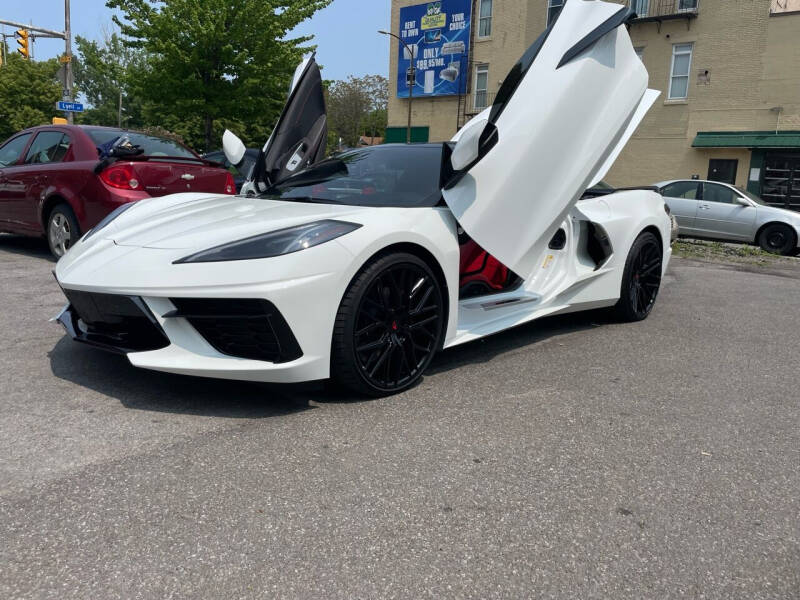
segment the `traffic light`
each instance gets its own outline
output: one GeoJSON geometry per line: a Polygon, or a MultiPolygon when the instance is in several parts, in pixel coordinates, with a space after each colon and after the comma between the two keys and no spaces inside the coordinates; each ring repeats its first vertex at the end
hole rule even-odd
{"type": "Polygon", "coordinates": [[[16,50],[26,59],[30,59],[29,36],[29,31],[24,29],[16,30],[16,42],[20,47],[16,50]]]}

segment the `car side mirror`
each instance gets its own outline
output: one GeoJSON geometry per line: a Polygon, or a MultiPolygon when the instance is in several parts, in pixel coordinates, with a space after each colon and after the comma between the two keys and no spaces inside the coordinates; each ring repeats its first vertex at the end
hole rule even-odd
{"type": "Polygon", "coordinates": [[[750,203],[747,199],[740,196],[737,196],[735,200],[737,204],[748,207],[752,205],[750,203]]]}
{"type": "Polygon", "coordinates": [[[480,156],[481,142],[482,135],[488,123],[488,119],[482,119],[469,127],[459,138],[451,155],[451,163],[453,170],[457,172],[462,171],[478,160],[480,156]]]}
{"type": "Polygon", "coordinates": [[[246,152],[246,147],[240,138],[239,138],[230,131],[226,129],[222,137],[223,149],[226,158],[231,165],[238,167],[242,162],[246,152]]]}

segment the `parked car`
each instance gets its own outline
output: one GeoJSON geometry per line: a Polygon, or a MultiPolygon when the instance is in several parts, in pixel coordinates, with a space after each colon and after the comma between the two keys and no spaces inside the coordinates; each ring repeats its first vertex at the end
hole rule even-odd
{"type": "MultiPolygon", "coordinates": [[[[635,53],[625,25],[636,13],[613,2],[566,2],[560,16],[508,74],[492,107],[474,118],[448,143],[382,145],[357,149],[323,161],[328,131],[321,72],[312,57],[298,67],[286,106],[256,168],[253,189],[258,196],[173,195],[129,207],[79,242],[56,267],[56,277],[70,304],[57,316],[71,338],[126,355],[134,366],[182,374],[257,381],[294,382],[330,378],[359,394],[379,396],[404,391],[420,379],[436,352],[546,316],[611,306],[622,321],[640,321],[652,312],[670,256],[670,223],[662,197],[651,188],[621,191],[577,203],[582,191],[600,181],[660,93],[647,89],[648,73],[635,53]]],[[[222,141],[232,165],[240,162],[246,147],[228,131],[222,141]]]]}
{"type": "Polygon", "coordinates": [[[58,125],[36,127],[19,132],[0,146],[0,232],[46,237],[53,255],[58,259],[87,231],[121,205],[146,198],[182,192],[196,192],[230,194],[236,193],[233,177],[224,169],[205,160],[178,142],[166,138],[114,128],[58,125]],[[127,139],[126,152],[112,151],[112,146],[127,139]]]}
{"type": "Polygon", "coordinates": [[[244,158],[241,164],[237,166],[231,165],[230,161],[226,158],[223,150],[210,152],[203,155],[205,159],[219,164],[224,168],[231,172],[235,184],[236,192],[240,192],[243,184],[250,178],[253,168],[259,155],[260,150],[256,148],[248,148],[245,153],[244,158]]]}
{"type": "Polygon", "coordinates": [[[670,180],[656,184],[678,222],[680,235],[684,236],[751,243],[758,245],[767,252],[788,255],[796,253],[800,236],[800,213],[769,206],[754,194],[742,191],[729,184],[704,180],[670,180]]]}

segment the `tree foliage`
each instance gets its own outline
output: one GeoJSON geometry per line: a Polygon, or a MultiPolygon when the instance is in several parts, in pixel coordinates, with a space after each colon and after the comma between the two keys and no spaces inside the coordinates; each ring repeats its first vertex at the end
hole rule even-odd
{"type": "Polygon", "coordinates": [[[264,142],[284,103],[289,80],[303,53],[308,50],[309,37],[287,37],[296,26],[333,0],[108,0],[107,7],[120,10],[123,16],[114,18],[122,34],[148,55],[147,65],[137,76],[133,93],[141,100],[145,120],[158,123],[182,135],[194,147],[208,149],[219,146],[219,138],[225,125],[237,125],[237,133],[247,142],[264,142]]]}
{"type": "Polygon", "coordinates": [[[357,147],[360,135],[383,137],[387,123],[388,81],[380,75],[371,75],[359,78],[351,76],[347,80],[330,82],[328,86],[328,102],[329,124],[334,145],[338,145],[340,138],[342,146],[357,147]]]}
{"type": "Polygon", "coordinates": [[[4,140],[17,131],[28,127],[50,123],[53,116],[62,116],[57,111],[55,105],[61,98],[61,86],[57,78],[59,67],[57,60],[41,61],[26,60],[9,52],[6,63],[0,70],[0,141],[4,140]]]}
{"type": "Polygon", "coordinates": [[[102,43],[76,36],[77,58],[74,62],[75,81],[85,96],[90,108],[80,116],[81,123],[104,125],[119,125],[131,128],[141,128],[144,124],[142,103],[133,92],[133,84],[136,80],[137,74],[145,70],[147,57],[143,50],[132,47],[115,32],[106,35],[102,43]]]}

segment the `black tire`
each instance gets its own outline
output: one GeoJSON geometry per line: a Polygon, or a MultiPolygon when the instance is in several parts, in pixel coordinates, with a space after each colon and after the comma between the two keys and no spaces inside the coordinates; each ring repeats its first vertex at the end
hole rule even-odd
{"type": "Polygon", "coordinates": [[[63,203],[56,205],[48,215],[45,225],[45,233],[51,253],[58,260],[81,238],[80,226],[70,206],[63,203]]]}
{"type": "Polygon", "coordinates": [[[760,233],[758,237],[758,243],[763,250],[770,253],[784,255],[794,254],[797,244],[795,233],[792,228],[787,225],[780,223],[774,223],[765,227],[760,233]]]}
{"type": "Polygon", "coordinates": [[[655,303],[660,288],[663,260],[663,249],[657,236],[650,232],[643,232],[635,240],[628,255],[623,273],[620,298],[614,308],[615,315],[620,320],[626,322],[634,322],[646,319],[649,315],[655,303]]]}
{"type": "Polygon", "coordinates": [[[361,396],[379,397],[402,392],[417,383],[440,347],[445,320],[443,293],[438,280],[429,266],[415,255],[398,252],[381,257],[368,264],[352,281],[341,302],[335,323],[332,342],[331,375],[335,384],[361,396]]]}

